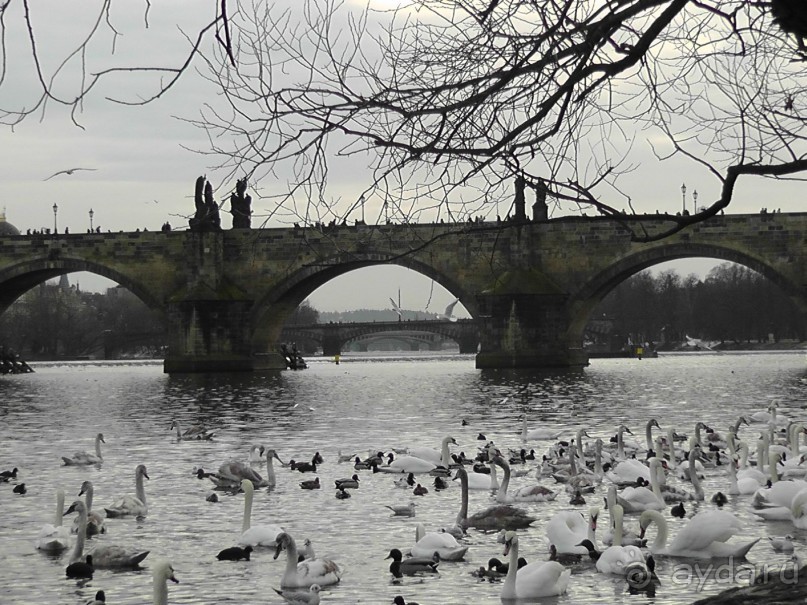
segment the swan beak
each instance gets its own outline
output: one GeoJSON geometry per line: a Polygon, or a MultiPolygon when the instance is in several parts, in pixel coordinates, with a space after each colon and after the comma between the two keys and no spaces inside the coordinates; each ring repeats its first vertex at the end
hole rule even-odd
{"type": "Polygon", "coordinates": [[[283,549],[283,544],[282,542],[278,542],[276,548],[275,555],[274,553],[273,559],[276,560],[279,556],[281,552],[283,549]]]}
{"type": "Polygon", "coordinates": [[[146,479],[150,480],[150,478],[148,474],[147,474],[144,470],[143,475],[146,479]]]}
{"type": "Polygon", "coordinates": [[[179,581],[175,576],[173,573],[166,579],[173,581],[171,582],[178,584],[179,582],[179,581]]]}

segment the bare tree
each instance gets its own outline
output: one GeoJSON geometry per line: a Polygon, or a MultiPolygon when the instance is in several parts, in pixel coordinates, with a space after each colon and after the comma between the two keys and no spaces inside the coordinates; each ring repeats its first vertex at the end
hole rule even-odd
{"type": "MultiPolygon", "coordinates": [[[[8,66],[21,59],[6,52],[6,34],[23,30],[38,89],[35,102],[19,107],[0,106],[0,121],[13,125],[55,104],[69,108],[74,122],[86,99],[103,88],[99,84],[118,77],[158,76],[135,99],[102,92],[113,103],[145,104],[163,96],[201,58],[221,95],[210,99],[197,117],[185,117],[208,132],[210,147],[204,150],[230,178],[248,174],[251,183],[276,174],[288,180],[276,207],[290,219],[343,222],[367,202],[378,202],[383,220],[408,223],[429,216],[455,221],[495,215],[501,199],[510,199],[516,178],[564,211],[590,209],[623,222],[637,241],[656,240],[718,213],[731,203],[739,177],[801,179],[807,166],[802,118],[807,10],[802,0],[411,0],[389,10],[373,0],[362,10],[343,0],[209,0],[210,19],[176,35],[186,43],[182,59],[166,65],[132,65],[114,60],[118,37],[113,0],[100,0],[83,37],[58,60],[44,60],[38,20],[46,16],[29,0],[0,0],[0,90],[9,89],[8,66]],[[654,139],[657,158],[685,157],[709,171],[720,184],[721,194],[688,215],[664,215],[667,227],[648,233],[628,219],[637,213],[630,193],[623,185],[626,176],[643,169],[629,154],[643,138],[654,139]],[[329,191],[331,173],[341,172],[349,159],[369,168],[361,197],[345,200],[329,191]],[[108,43],[107,61],[92,65],[92,44],[108,43]],[[64,87],[68,75],[78,79],[64,87]]],[[[143,28],[149,28],[151,2],[143,0],[143,28]]]]}
{"type": "MultiPolygon", "coordinates": [[[[189,69],[192,61],[201,51],[207,38],[222,49],[223,55],[232,58],[230,29],[227,0],[210,0],[202,5],[211,10],[208,21],[193,20],[196,29],[189,31],[178,29],[175,34],[185,45],[173,57],[161,57],[159,65],[145,65],[118,58],[115,53],[122,38],[120,6],[128,9],[125,2],[98,0],[93,4],[31,2],[31,0],[0,0],[0,91],[22,88],[31,95],[23,100],[13,95],[5,95],[0,104],[0,124],[13,126],[32,116],[44,117],[48,107],[55,105],[67,108],[74,123],[80,127],[79,116],[87,99],[95,92],[106,96],[107,101],[128,105],[141,105],[149,103],[165,95],[189,69]],[[140,78],[136,96],[128,97],[113,88],[98,92],[104,83],[121,77],[140,78]],[[14,78],[19,73],[34,74],[34,86],[21,86],[14,78]]],[[[143,0],[142,5],[142,31],[150,29],[151,1],[143,0]]],[[[153,42],[145,38],[138,42],[143,52],[153,42]]],[[[137,55],[141,58],[148,53],[142,52],[137,55]]]]}
{"type": "Polygon", "coordinates": [[[337,0],[306,0],[284,7],[279,2],[256,2],[233,15],[233,62],[228,55],[207,56],[210,73],[227,104],[209,104],[195,123],[208,131],[213,153],[222,158],[220,166],[258,178],[289,168],[294,176],[280,206],[301,219],[345,218],[361,201],[335,202],[328,193],[329,175],[347,156],[364,161],[372,171],[362,200],[377,196],[386,214],[406,223],[429,212],[464,221],[480,213],[488,216],[496,200],[510,197],[515,176],[548,194],[550,203],[625,219],[635,214],[630,195],[620,187],[624,176],[643,167],[624,160],[637,139],[663,136],[666,142],[655,147],[658,158],[683,156],[704,167],[721,183],[721,194],[689,214],[665,215],[668,227],[648,233],[625,222],[638,242],[659,239],[716,214],[730,204],[739,177],[802,178],[806,165],[802,116],[807,18],[799,0],[764,2],[739,0],[411,0],[394,9],[357,11],[337,0]]]}

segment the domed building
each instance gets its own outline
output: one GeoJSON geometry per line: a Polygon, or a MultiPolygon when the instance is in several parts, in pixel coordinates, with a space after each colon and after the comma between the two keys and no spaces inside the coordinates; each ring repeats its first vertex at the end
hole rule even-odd
{"type": "Polygon", "coordinates": [[[0,237],[5,236],[14,235],[12,236],[20,235],[19,230],[13,225],[6,220],[5,211],[3,210],[0,214],[0,237]]]}

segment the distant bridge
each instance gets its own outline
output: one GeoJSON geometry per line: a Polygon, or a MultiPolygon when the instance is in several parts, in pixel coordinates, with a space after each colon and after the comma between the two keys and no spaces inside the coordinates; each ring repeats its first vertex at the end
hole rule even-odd
{"type": "Polygon", "coordinates": [[[323,350],[323,355],[330,356],[340,354],[347,343],[365,336],[382,333],[431,333],[454,341],[459,345],[460,353],[476,353],[479,345],[479,331],[477,322],[472,319],[462,319],[454,322],[443,320],[417,320],[361,323],[335,323],[289,326],[285,327],[282,332],[283,339],[287,342],[315,341],[323,350]]]}

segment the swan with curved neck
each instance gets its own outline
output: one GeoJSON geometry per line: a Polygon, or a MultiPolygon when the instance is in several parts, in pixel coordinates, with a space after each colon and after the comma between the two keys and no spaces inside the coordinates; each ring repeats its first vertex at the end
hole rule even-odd
{"type": "Polygon", "coordinates": [[[322,558],[308,559],[298,562],[298,556],[296,544],[292,536],[284,532],[277,537],[275,559],[279,557],[281,551],[286,550],[286,567],[281,580],[281,588],[305,588],[316,584],[323,586],[339,583],[341,576],[341,572],[337,564],[333,560],[322,558]]]}
{"type": "Polygon", "coordinates": [[[440,560],[453,561],[459,561],[464,559],[465,554],[468,550],[468,546],[463,546],[458,543],[455,537],[448,533],[442,532],[432,532],[426,533],[424,525],[421,523],[416,524],[416,542],[411,551],[411,555],[415,557],[432,557],[436,551],[439,555],[440,560]]]}
{"type": "Polygon", "coordinates": [[[500,503],[523,502],[542,502],[554,500],[557,494],[553,491],[541,485],[534,485],[521,487],[511,494],[507,493],[511,475],[510,465],[503,457],[496,455],[492,459],[493,464],[497,465],[503,469],[504,478],[497,492],[496,500],[500,503]]]}
{"type": "Polygon", "coordinates": [[[84,451],[77,452],[71,457],[61,456],[65,466],[66,465],[76,465],[83,466],[97,464],[101,464],[103,461],[103,457],[101,453],[101,442],[105,443],[104,437],[102,433],[97,433],[95,440],[95,454],[84,451]]]}
{"type": "Polygon", "coordinates": [[[599,512],[599,507],[591,507],[589,511],[589,519],[588,524],[580,511],[560,511],[555,514],[546,525],[545,532],[550,545],[554,546],[558,554],[587,554],[589,549],[579,544],[584,540],[589,540],[593,545],[596,541],[595,537],[599,512]]]}
{"type": "Polygon", "coordinates": [[[146,516],[148,512],[147,503],[143,479],[150,479],[145,465],[141,464],[136,467],[135,476],[135,483],[136,485],[135,496],[127,495],[120,498],[109,507],[105,509],[107,517],[113,518],[133,515],[138,516],[146,516]]]}
{"type": "Polygon", "coordinates": [[[467,472],[464,468],[460,468],[456,471],[461,483],[461,506],[455,524],[463,530],[472,527],[479,529],[512,529],[525,528],[534,522],[535,518],[529,515],[522,509],[506,504],[493,505],[468,517],[468,479],[467,472]]]}
{"type": "Polygon", "coordinates": [[[613,545],[601,552],[596,562],[596,567],[599,572],[604,573],[622,575],[626,574],[631,563],[644,563],[644,557],[639,547],[632,545],[622,546],[623,536],[623,510],[620,504],[615,504],[610,512],[611,516],[614,521],[614,528],[613,545]]]}
{"type": "Polygon", "coordinates": [[[656,540],[648,548],[655,555],[661,555],[702,559],[732,557],[743,558],[759,540],[759,538],[745,543],[728,543],[731,537],[743,531],[742,523],[732,514],[725,511],[713,510],[698,513],[680,530],[672,542],[667,546],[668,528],[666,520],[662,514],[653,510],[647,510],[640,515],[640,526],[643,536],[650,525],[655,524],[657,528],[656,540]]]}
{"type": "Polygon", "coordinates": [[[266,464],[266,476],[265,480],[257,485],[257,487],[275,487],[276,483],[276,476],[273,464],[273,459],[277,459],[282,465],[282,461],[274,449],[269,448],[265,448],[266,464]]]}
{"type": "Polygon", "coordinates": [[[70,542],[70,533],[67,528],[63,526],[63,515],[65,495],[64,490],[58,489],[56,493],[56,509],[53,524],[45,524],[41,529],[38,535],[36,548],[42,551],[52,553],[58,553],[69,548],[70,542]]]}
{"type": "MultiPolygon", "coordinates": [[[[646,442],[646,447],[648,452],[653,451],[653,447],[652,428],[655,427],[661,430],[660,426],[655,418],[651,418],[647,423],[645,432],[646,442]]],[[[656,456],[661,456],[661,451],[656,452],[656,456]]]]}
{"type": "MultiPolygon", "coordinates": [[[[86,479],[82,484],[78,496],[85,495],[85,504],[87,511],[87,538],[101,533],[105,533],[104,516],[92,509],[94,489],[92,482],[86,479]]],[[[73,526],[72,532],[75,533],[78,531],[78,517],[73,526]]]]}
{"type": "Polygon", "coordinates": [[[525,413],[522,417],[522,434],[521,432],[522,441],[535,440],[554,440],[562,436],[563,432],[558,430],[543,428],[539,428],[528,431],[527,416],[525,413]]]}
{"type": "Polygon", "coordinates": [[[251,526],[251,513],[253,504],[254,492],[254,486],[250,480],[246,479],[241,481],[241,487],[244,494],[244,509],[242,525],[242,532],[238,541],[238,545],[243,547],[248,545],[254,547],[262,546],[267,547],[276,547],[276,540],[279,535],[285,531],[282,527],[275,525],[267,525],[251,526]]]}
{"type": "Polygon", "coordinates": [[[174,583],[179,583],[179,581],[175,576],[174,570],[170,562],[166,561],[160,561],[154,568],[152,573],[153,577],[153,605],[167,605],[168,601],[168,596],[167,581],[169,580],[174,583]]]}
{"type": "Polygon", "coordinates": [[[503,555],[510,557],[508,571],[503,583],[500,595],[502,600],[525,599],[532,599],[558,595],[566,593],[571,571],[556,561],[541,561],[528,564],[518,569],[518,534],[514,531],[507,531],[504,536],[505,546],[503,555]]]}
{"type": "Polygon", "coordinates": [[[445,436],[441,442],[441,447],[440,451],[434,449],[429,447],[416,447],[408,448],[407,452],[409,456],[425,460],[436,465],[441,465],[445,468],[449,468],[451,461],[449,448],[449,444],[457,444],[456,440],[450,436],[445,436]]]}
{"type": "MultiPolygon", "coordinates": [[[[499,486],[497,467],[493,462],[489,462],[488,466],[490,470],[489,474],[474,472],[467,474],[469,489],[474,490],[494,491],[499,489],[500,485],[499,486]]],[[[455,473],[453,480],[459,481],[459,475],[455,473]]],[[[408,484],[406,487],[410,487],[408,484]]]]}
{"type": "MultiPolygon", "coordinates": [[[[615,540],[616,534],[616,518],[612,512],[617,504],[617,489],[615,485],[610,485],[606,494],[606,507],[609,512],[609,529],[603,534],[602,543],[608,546],[616,544],[615,540]]],[[[632,531],[625,531],[624,526],[620,528],[621,534],[621,545],[627,545],[642,546],[643,542],[639,535],[632,531]]]]}
{"type": "Polygon", "coordinates": [[[658,458],[652,458],[650,461],[650,469],[649,476],[651,488],[643,487],[631,487],[625,488],[617,498],[618,502],[623,508],[625,512],[641,512],[647,510],[663,510],[665,507],[665,503],[658,480],[658,474],[661,464],[658,458]]]}

